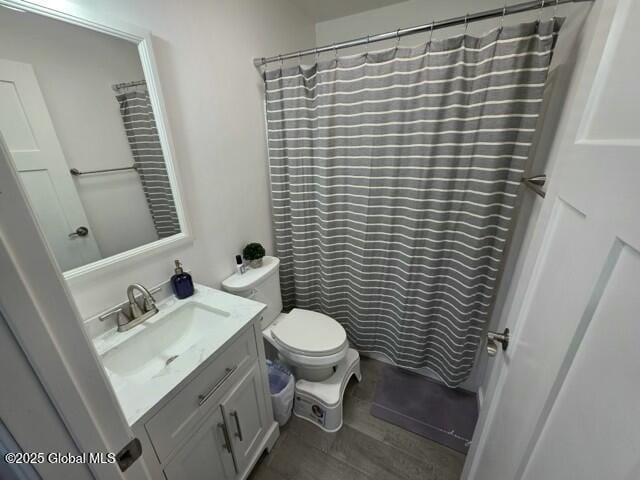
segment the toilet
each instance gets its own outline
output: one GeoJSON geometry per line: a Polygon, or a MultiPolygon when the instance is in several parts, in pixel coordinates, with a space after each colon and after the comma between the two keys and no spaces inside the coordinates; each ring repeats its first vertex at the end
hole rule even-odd
{"type": "Polygon", "coordinates": [[[260,322],[264,339],[277,350],[279,359],[291,369],[296,379],[296,390],[294,408],[294,414],[312,422],[324,430],[332,432],[338,430],[342,425],[342,397],[349,379],[354,375],[359,382],[361,378],[359,353],[349,346],[345,330],[336,320],[324,314],[294,307],[288,314],[282,312],[279,272],[279,259],[271,256],[265,256],[261,267],[248,269],[244,274],[236,273],[223,281],[222,286],[225,291],[261,302],[267,305],[260,322]]]}
{"type": "Polygon", "coordinates": [[[349,347],[345,330],[337,321],[326,315],[308,310],[295,308],[289,313],[283,313],[279,277],[279,259],[271,256],[265,256],[261,267],[248,269],[244,274],[236,273],[222,282],[223,289],[228,292],[258,301],[267,305],[261,323],[264,339],[277,350],[282,361],[292,368],[296,378],[314,382],[324,381],[334,373],[338,364],[346,357],[349,347]]]}
{"type": "Polygon", "coordinates": [[[316,382],[325,380],[333,374],[336,366],[345,358],[349,347],[344,329],[340,324],[330,317],[323,314],[301,309],[294,309],[288,314],[281,313],[271,325],[263,330],[263,336],[277,349],[282,360],[293,368],[296,378],[316,382]]]}

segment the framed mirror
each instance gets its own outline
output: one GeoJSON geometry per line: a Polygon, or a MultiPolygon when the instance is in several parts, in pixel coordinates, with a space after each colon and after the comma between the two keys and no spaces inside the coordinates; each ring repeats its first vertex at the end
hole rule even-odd
{"type": "Polygon", "coordinates": [[[19,1],[0,3],[0,132],[12,156],[13,163],[45,238],[66,278],[72,278],[188,241],[190,237],[174,165],[174,157],[149,33],[127,26],[102,25],[70,15],[19,1]]]}

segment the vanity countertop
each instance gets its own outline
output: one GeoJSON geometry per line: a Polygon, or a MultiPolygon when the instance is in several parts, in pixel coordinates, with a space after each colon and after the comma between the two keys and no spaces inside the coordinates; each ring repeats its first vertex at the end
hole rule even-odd
{"type": "Polygon", "coordinates": [[[172,296],[158,303],[159,313],[126,332],[117,332],[115,328],[94,338],[93,342],[128,423],[133,425],[211,356],[221,349],[225,344],[266,308],[264,304],[197,284],[194,295],[181,301],[172,296]],[[180,323],[167,323],[176,322],[175,318],[166,318],[172,314],[180,315],[180,323]]]}

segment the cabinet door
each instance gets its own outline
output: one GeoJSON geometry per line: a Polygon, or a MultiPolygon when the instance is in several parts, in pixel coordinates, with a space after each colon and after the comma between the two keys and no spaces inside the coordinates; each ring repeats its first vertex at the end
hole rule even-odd
{"type": "Polygon", "coordinates": [[[264,406],[264,392],[257,362],[239,383],[222,402],[222,409],[231,439],[233,453],[239,473],[243,473],[258,448],[266,429],[266,412],[264,406]]]}
{"type": "Polygon", "coordinates": [[[229,434],[225,431],[226,427],[220,409],[215,409],[185,445],[180,450],[164,469],[167,480],[222,480],[233,479],[236,474],[233,458],[230,451],[231,447],[231,440],[229,434]]]}

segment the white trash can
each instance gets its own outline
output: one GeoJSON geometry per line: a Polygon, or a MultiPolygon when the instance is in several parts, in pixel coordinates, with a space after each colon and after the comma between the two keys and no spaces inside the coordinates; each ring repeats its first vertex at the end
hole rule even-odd
{"type": "Polygon", "coordinates": [[[267,360],[268,373],[269,379],[269,385],[271,397],[275,420],[282,426],[286,424],[290,417],[292,412],[295,389],[295,380],[292,373],[279,363],[267,360]]]}

